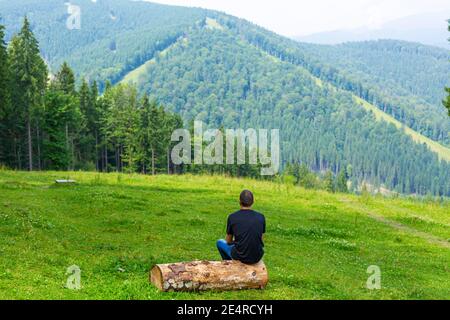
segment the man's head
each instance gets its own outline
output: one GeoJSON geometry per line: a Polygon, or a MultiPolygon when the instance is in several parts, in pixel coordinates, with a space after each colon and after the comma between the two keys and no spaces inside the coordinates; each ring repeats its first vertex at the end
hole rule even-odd
{"type": "Polygon", "coordinates": [[[254,202],[254,198],[252,192],[248,190],[245,190],[241,192],[240,197],[240,201],[241,207],[246,208],[251,208],[254,202]]]}

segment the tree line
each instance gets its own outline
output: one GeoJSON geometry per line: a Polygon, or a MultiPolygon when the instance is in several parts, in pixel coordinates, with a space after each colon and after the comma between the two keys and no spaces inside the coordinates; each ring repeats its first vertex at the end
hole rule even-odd
{"type": "Polygon", "coordinates": [[[199,166],[195,165],[174,165],[170,160],[170,133],[194,117],[216,127],[225,126],[232,128],[279,128],[282,134],[281,147],[284,163],[290,163],[297,168],[290,173],[287,169],[285,176],[294,176],[294,183],[308,187],[345,191],[348,186],[353,190],[365,181],[403,193],[448,195],[450,191],[450,172],[448,163],[442,162],[424,146],[416,144],[399,130],[382,122],[373,121],[373,116],[355,105],[351,95],[317,85],[307,71],[285,62],[274,64],[259,49],[244,43],[236,43],[232,34],[211,30],[205,32],[200,26],[191,30],[188,47],[177,46],[161,58],[162,62],[147,70],[148,81],[137,86],[101,84],[105,88],[100,95],[97,82],[76,81],[74,73],[65,62],[54,75],[50,75],[45,62],[39,54],[39,47],[26,18],[21,31],[6,45],[2,26],[0,42],[0,163],[14,169],[43,170],[87,170],[152,173],[201,173],[259,177],[260,166],[234,165],[199,166]],[[152,92],[152,96],[140,96],[137,92],[152,92]]]}
{"type": "Polygon", "coordinates": [[[46,64],[40,54],[38,42],[31,30],[29,21],[26,17],[20,32],[15,35],[7,47],[4,38],[4,25],[0,27],[0,162],[8,167],[21,170],[87,170],[154,173],[162,171],[173,172],[175,169],[168,156],[171,132],[176,128],[184,127],[180,116],[165,111],[164,107],[155,100],[150,100],[148,96],[139,97],[136,88],[126,85],[111,86],[108,82],[103,95],[99,95],[98,86],[95,81],[90,84],[83,79],[77,89],[74,73],[67,63],[63,63],[56,75],[50,75],[46,64]]]}
{"type": "Polygon", "coordinates": [[[196,118],[216,127],[223,125],[229,128],[280,128],[281,152],[284,166],[289,163],[306,166],[320,177],[329,170],[335,178],[350,165],[354,168],[347,173],[350,190],[360,189],[365,182],[376,188],[381,187],[401,193],[448,195],[450,191],[450,164],[441,160],[424,145],[416,143],[401,130],[383,121],[376,121],[373,114],[366,111],[356,103],[351,93],[343,90],[335,90],[324,81],[314,80],[309,71],[294,64],[281,61],[276,53],[268,57],[265,51],[244,42],[236,42],[234,33],[198,27],[191,30],[186,36],[190,41],[186,44],[182,42],[160,57],[160,61],[150,66],[136,81],[140,92],[149,92],[166,106],[168,110],[181,114],[184,119],[196,118]]]}
{"type": "MultiPolygon", "coordinates": [[[[449,117],[450,117],[450,88],[445,88],[446,91],[448,95],[446,99],[443,102],[444,106],[447,108],[449,117]]],[[[450,19],[449,22],[448,30],[450,33],[450,19]]],[[[450,39],[449,37],[449,41],[450,43],[450,39]]]]}
{"type": "Polygon", "coordinates": [[[173,130],[185,127],[180,114],[167,112],[163,105],[145,95],[140,97],[136,88],[130,85],[120,84],[113,86],[107,81],[101,96],[96,80],[89,84],[84,78],[78,87],[74,72],[65,61],[56,74],[50,75],[46,64],[40,54],[38,42],[31,30],[29,20],[25,17],[23,25],[19,33],[13,37],[8,47],[5,42],[4,26],[0,25],[0,163],[8,167],[20,170],[84,170],[106,172],[114,171],[123,172],[137,172],[145,174],[170,173],[191,173],[226,174],[232,176],[249,176],[258,178],[260,165],[220,165],[204,166],[184,164],[176,166],[171,160],[171,150],[175,143],[170,140],[173,130]]]}

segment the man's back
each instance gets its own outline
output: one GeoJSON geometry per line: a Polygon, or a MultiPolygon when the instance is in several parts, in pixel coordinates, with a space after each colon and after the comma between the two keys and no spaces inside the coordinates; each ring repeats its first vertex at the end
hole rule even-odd
{"type": "Polygon", "coordinates": [[[227,234],[234,236],[234,246],[231,252],[233,260],[238,260],[244,263],[252,264],[260,261],[264,255],[263,242],[262,237],[265,232],[266,223],[265,222],[265,217],[261,214],[252,210],[241,210],[232,214],[228,217],[227,228],[227,234]]]}

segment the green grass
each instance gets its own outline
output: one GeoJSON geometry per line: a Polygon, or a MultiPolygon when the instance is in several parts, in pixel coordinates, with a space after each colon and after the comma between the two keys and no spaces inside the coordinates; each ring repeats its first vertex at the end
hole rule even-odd
{"type": "MultiPolygon", "coordinates": [[[[152,58],[145,62],[145,63],[126,74],[120,82],[122,84],[127,84],[138,85],[144,81],[145,77],[152,66],[157,63],[157,58],[152,58]]],[[[186,46],[188,42],[188,38],[180,38],[173,44],[169,46],[158,54],[159,58],[162,58],[167,55],[170,51],[176,47],[181,45],[186,46]]]]}
{"type": "Polygon", "coordinates": [[[450,249],[446,245],[450,238],[450,204],[414,200],[335,194],[313,191],[267,182],[219,177],[169,176],[152,176],[82,173],[36,173],[0,171],[0,299],[446,299],[450,298],[450,249]],[[244,187],[253,190],[256,198],[256,209],[265,214],[267,221],[266,252],[264,259],[269,271],[270,282],[266,290],[194,293],[159,293],[148,281],[148,271],[153,264],[203,259],[214,260],[220,259],[215,247],[215,240],[224,236],[227,215],[237,209],[237,196],[244,187]],[[78,291],[66,289],[66,269],[73,264],[80,266],[82,289],[78,291]],[[381,290],[370,291],[366,287],[369,265],[378,265],[382,271],[381,290]],[[370,212],[406,226],[408,230],[401,230],[372,218],[370,212]],[[74,178],[78,184],[62,186],[52,183],[56,178],[74,178]],[[443,240],[437,243],[428,239],[426,235],[443,240]]]}

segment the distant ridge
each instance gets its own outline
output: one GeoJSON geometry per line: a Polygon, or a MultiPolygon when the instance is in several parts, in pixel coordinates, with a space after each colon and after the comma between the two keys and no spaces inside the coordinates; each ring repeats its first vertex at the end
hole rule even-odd
{"type": "Polygon", "coordinates": [[[450,50],[450,46],[447,40],[449,36],[446,28],[448,19],[450,19],[450,12],[441,12],[437,13],[428,13],[410,16],[388,22],[375,29],[366,27],[346,30],[339,30],[324,32],[303,36],[295,36],[294,39],[303,42],[322,44],[336,44],[348,42],[384,39],[392,39],[416,42],[448,49],[450,50]]]}

